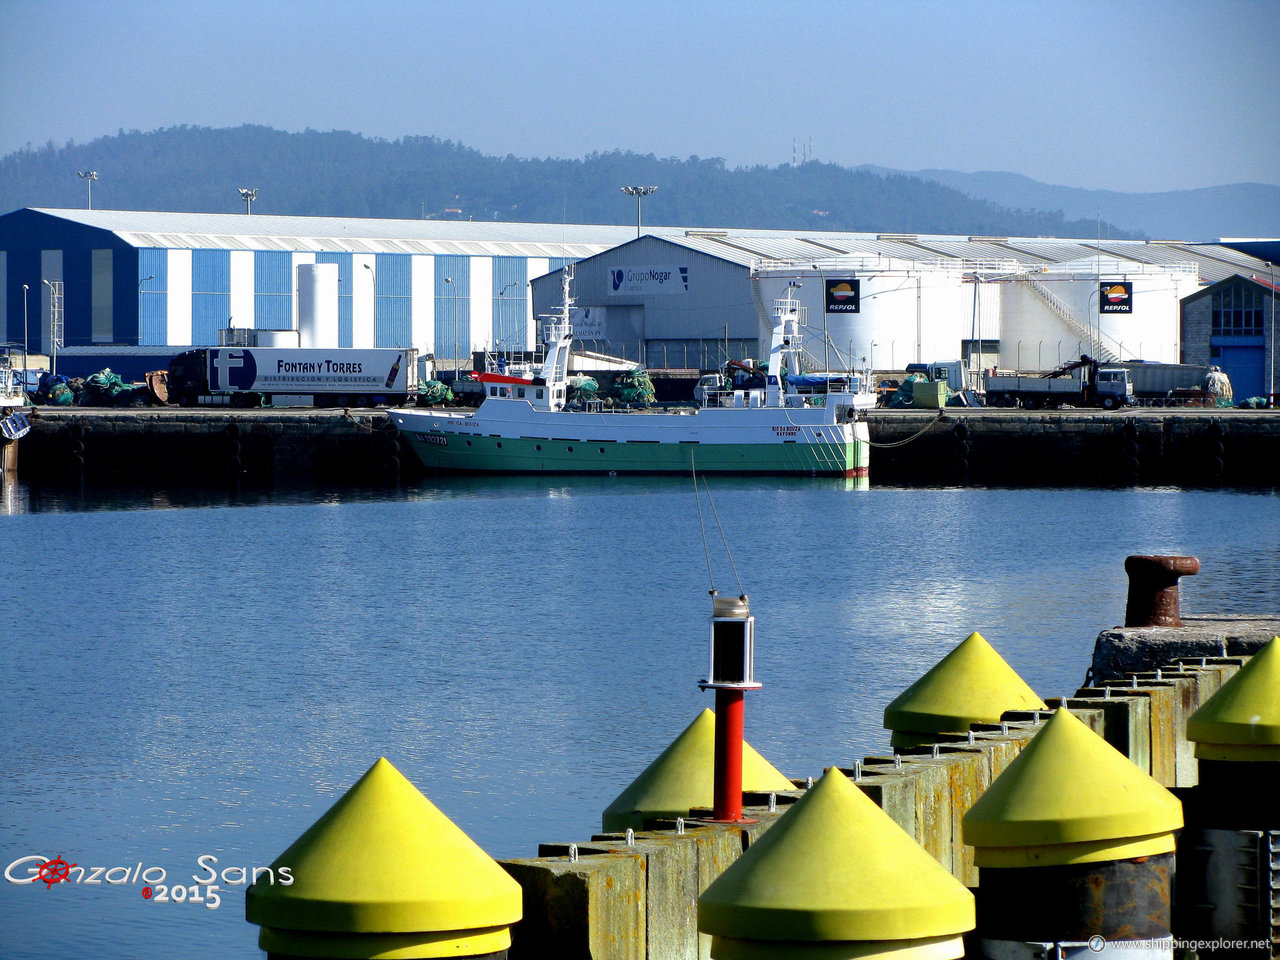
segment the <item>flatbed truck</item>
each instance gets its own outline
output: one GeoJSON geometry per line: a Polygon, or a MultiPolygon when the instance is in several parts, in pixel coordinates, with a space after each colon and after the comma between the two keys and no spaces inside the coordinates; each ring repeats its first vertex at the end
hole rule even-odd
{"type": "Polygon", "coordinates": [[[1099,407],[1109,410],[1129,405],[1133,400],[1133,386],[1126,368],[1100,367],[1097,361],[1087,356],[1081,356],[1080,360],[1074,361],[1044,375],[1034,376],[995,372],[983,373],[987,406],[1020,406],[1026,409],[1053,409],[1065,405],[1076,407],[1099,407]]]}

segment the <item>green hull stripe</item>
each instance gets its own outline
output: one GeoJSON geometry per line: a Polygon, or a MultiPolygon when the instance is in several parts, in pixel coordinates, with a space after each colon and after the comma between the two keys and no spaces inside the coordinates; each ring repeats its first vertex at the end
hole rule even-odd
{"type": "Polygon", "coordinates": [[[869,441],[864,435],[850,444],[798,443],[751,444],[631,443],[578,441],[406,433],[409,443],[427,468],[479,472],[527,473],[534,472],[591,473],[689,473],[691,466],[704,473],[743,473],[854,476],[866,475],[869,459],[869,441]]]}

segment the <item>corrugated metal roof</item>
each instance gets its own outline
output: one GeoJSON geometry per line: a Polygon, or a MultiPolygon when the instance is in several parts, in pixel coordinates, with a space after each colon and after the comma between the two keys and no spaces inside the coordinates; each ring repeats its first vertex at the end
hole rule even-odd
{"type": "Polygon", "coordinates": [[[686,235],[669,235],[660,238],[674,244],[742,266],[750,268],[759,259],[757,255],[723,243],[720,238],[701,235],[690,236],[686,235]]]}
{"type": "Polygon", "coordinates": [[[940,240],[934,241],[929,238],[923,238],[929,240],[928,246],[943,256],[954,259],[987,261],[1017,259],[1025,262],[1049,259],[1041,257],[1031,257],[1010,247],[1006,244],[980,240],[940,240]]]}
{"type": "MultiPolygon", "coordinates": [[[[35,208],[36,212],[115,233],[123,242],[142,247],[190,248],[584,258],[635,239],[634,227],[614,225],[300,217],[287,216],[35,208]]],[[[988,261],[1015,258],[1026,262],[1062,263],[1098,256],[1097,240],[1052,238],[995,238],[834,232],[650,226],[645,233],[748,267],[758,260],[810,260],[840,256],[884,256],[919,261],[947,258],[988,261]]],[[[1247,274],[1264,271],[1264,262],[1223,245],[1109,240],[1102,244],[1103,255],[1152,264],[1199,263],[1202,279],[1212,283],[1238,272],[1247,274]]]]}
{"type": "Polygon", "coordinates": [[[1040,259],[1046,262],[1060,262],[1078,259],[1089,251],[1077,241],[1064,241],[1045,238],[1010,238],[1006,245],[1019,259],[1025,255],[1027,260],[1040,259]]]}
{"type": "Polygon", "coordinates": [[[510,241],[548,243],[621,243],[634,237],[634,229],[626,226],[475,221],[403,220],[360,218],[334,218],[233,214],[221,214],[37,208],[38,212],[101,229],[126,233],[161,233],[191,235],[305,237],[389,239],[510,241]]]}

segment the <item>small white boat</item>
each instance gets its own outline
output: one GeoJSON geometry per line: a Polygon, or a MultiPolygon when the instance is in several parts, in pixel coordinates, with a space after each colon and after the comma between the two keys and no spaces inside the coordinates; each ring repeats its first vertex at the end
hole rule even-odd
{"type": "Polygon", "coordinates": [[[767,374],[760,389],[708,391],[699,407],[661,412],[605,409],[601,401],[590,401],[584,411],[566,410],[568,358],[573,339],[570,317],[572,270],[565,269],[563,307],[545,326],[546,359],[535,376],[531,371],[488,371],[480,376],[486,397],[474,412],[407,408],[390,410],[389,415],[423,463],[430,469],[506,473],[714,473],[867,477],[869,466],[869,432],[861,412],[876,404],[867,373],[850,377],[832,391],[806,394],[780,379],[779,370],[799,373],[805,308],[789,296],[774,302],[774,326],[767,374]]]}
{"type": "Polygon", "coordinates": [[[0,408],[20,408],[28,404],[23,386],[22,378],[27,372],[17,368],[14,363],[13,347],[3,346],[0,350],[0,408]]]}
{"type": "Polygon", "coordinates": [[[31,425],[23,409],[28,402],[20,379],[26,371],[19,372],[14,366],[12,350],[7,346],[0,350],[0,477],[9,477],[17,468],[17,442],[31,431],[31,425]]]}

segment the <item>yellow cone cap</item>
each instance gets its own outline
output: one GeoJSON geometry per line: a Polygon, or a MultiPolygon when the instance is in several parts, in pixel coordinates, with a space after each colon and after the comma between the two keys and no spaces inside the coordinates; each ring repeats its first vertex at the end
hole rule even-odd
{"type": "Polygon", "coordinates": [[[1205,759],[1234,760],[1280,760],[1280,638],[1273,638],[1190,717],[1187,723],[1187,738],[1196,742],[1196,756],[1205,759]]]}
{"type": "MultiPolygon", "coordinates": [[[[521,890],[517,882],[443,814],[386,759],[380,759],[272,864],[277,882],[269,885],[265,874],[246,892],[246,917],[250,922],[274,929],[362,934],[413,933],[474,930],[510,925],[522,916],[521,890]],[[287,887],[278,882],[280,869],[288,866],[295,882],[287,887]]],[[[435,953],[413,953],[408,956],[439,956],[435,953]]]]}
{"type": "Polygon", "coordinates": [[[1168,791],[1065,709],[1059,709],[962,819],[964,843],[977,847],[975,861],[979,867],[1059,865],[1126,859],[1174,851],[1174,831],[1183,826],[1181,803],[1168,791]]]}
{"type": "Polygon", "coordinates": [[[698,900],[698,925],[701,932],[736,940],[850,941],[917,940],[958,935],[975,928],[974,896],[838,770],[833,768],[708,888],[698,900]]]}
{"type": "Polygon", "coordinates": [[[884,727],[890,730],[923,733],[966,733],[972,723],[999,721],[1001,715],[1007,710],[1046,710],[1047,706],[980,633],[974,632],[888,705],[884,712],[884,727]]]}
{"type": "MultiPolygon", "coordinates": [[[[715,715],[710,709],[705,709],[604,811],[601,824],[606,831],[625,830],[628,826],[639,830],[646,818],[687,816],[692,807],[712,807],[714,800],[714,741],[715,715]]],[[[795,785],[744,741],[742,760],[742,782],[744,790],[762,792],[793,790],[795,785]]]]}

